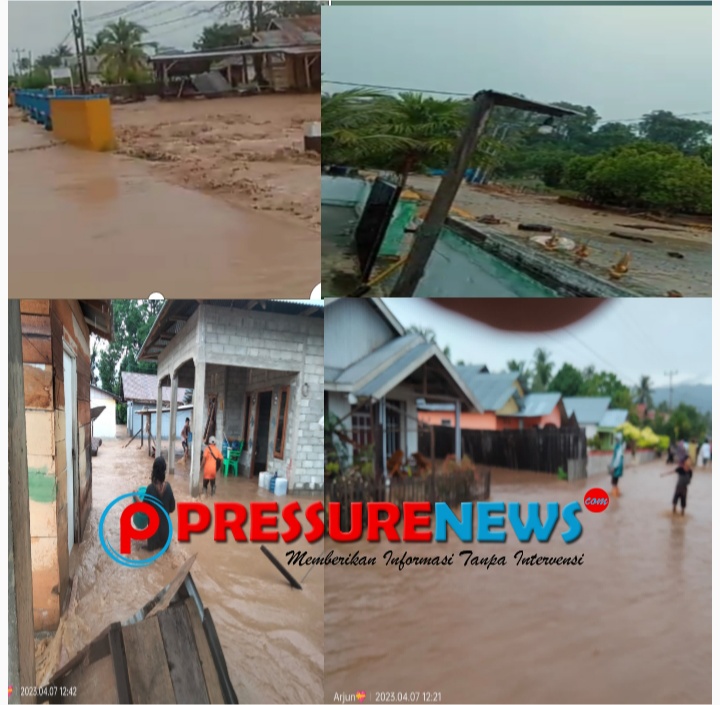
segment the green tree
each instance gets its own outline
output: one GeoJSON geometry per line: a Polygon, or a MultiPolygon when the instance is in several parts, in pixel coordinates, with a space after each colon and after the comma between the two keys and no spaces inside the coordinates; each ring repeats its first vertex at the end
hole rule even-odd
{"type": "Polygon", "coordinates": [[[651,142],[671,145],[685,154],[692,154],[709,142],[712,130],[710,123],[704,121],[688,119],[676,116],[672,112],[665,110],[657,110],[645,115],[638,126],[639,134],[645,139],[651,142]]]}
{"type": "Polygon", "coordinates": [[[204,27],[199,38],[193,45],[196,50],[201,51],[206,51],[239,45],[242,39],[248,37],[251,33],[250,29],[240,24],[218,23],[204,27]]]}
{"type": "MultiPolygon", "coordinates": [[[[157,368],[156,363],[137,360],[142,345],[147,337],[162,306],[162,301],[113,300],[113,341],[101,349],[95,341],[91,358],[93,369],[93,377],[99,380],[103,389],[115,394],[120,394],[120,373],[126,371],[156,374],[157,368]]],[[[124,423],[118,407],[118,423],[124,423]]]]}
{"type": "Polygon", "coordinates": [[[542,392],[547,391],[549,385],[552,378],[552,372],[554,364],[550,359],[549,353],[544,348],[537,348],[534,354],[533,369],[532,391],[537,392],[542,392]]]}
{"type": "Polygon", "coordinates": [[[507,364],[507,368],[509,372],[514,372],[518,373],[518,381],[524,392],[529,392],[531,385],[531,372],[525,361],[511,360],[507,364]]]}
{"type": "Polygon", "coordinates": [[[568,363],[564,363],[553,378],[548,387],[548,391],[559,392],[565,397],[571,397],[578,396],[582,393],[584,381],[581,371],[568,363]]]}
{"type": "Polygon", "coordinates": [[[130,82],[138,73],[142,73],[146,69],[147,47],[157,47],[156,42],[143,42],[143,37],[148,30],[138,23],[121,18],[116,21],[107,25],[98,34],[95,41],[99,42],[98,51],[100,58],[100,69],[110,80],[122,83],[130,82]]]}

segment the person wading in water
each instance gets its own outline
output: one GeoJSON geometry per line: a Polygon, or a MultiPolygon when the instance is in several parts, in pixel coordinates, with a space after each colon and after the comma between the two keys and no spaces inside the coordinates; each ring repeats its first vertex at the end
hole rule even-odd
{"type": "MultiPolygon", "coordinates": [[[[151,477],[151,482],[147,487],[144,495],[152,497],[159,502],[169,514],[175,511],[176,504],[173,492],[169,483],[165,481],[166,471],[166,462],[164,457],[160,456],[154,460],[151,477]]],[[[155,551],[164,547],[169,535],[170,529],[168,519],[156,506],[151,500],[148,504],[155,509],[160,521],[159,527],[153,536],[148,539],[147,543],[140,547],[147,551],[155,551]]]]}
{"type": "Polygon", "coordinates": [[[620,492],[618,486],[619,479],[623,475],[624,463],[624,456],[625,446],[622,433],[618,432],[615,436],[615,445],[612,460],[608,468],[612,478],[612,485],[611,494],[616,497],[620,497],[620,492]]]}

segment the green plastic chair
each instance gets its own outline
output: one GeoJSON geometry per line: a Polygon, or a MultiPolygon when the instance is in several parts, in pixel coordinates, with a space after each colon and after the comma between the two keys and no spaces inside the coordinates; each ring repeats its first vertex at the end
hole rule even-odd
{"type": "Polygon", "coordinates": [[[241,441],[239,450],[230,450],[224,461],[224,476],[227,477],[229,469],[232,468],[234,475],[238,477],[239,471],[239,464],[241,457],[243,444],[241,441]]]}

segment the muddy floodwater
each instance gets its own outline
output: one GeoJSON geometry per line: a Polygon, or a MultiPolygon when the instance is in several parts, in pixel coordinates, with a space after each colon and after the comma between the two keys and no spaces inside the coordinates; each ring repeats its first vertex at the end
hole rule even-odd
{"type": "MultiPolygon", "coordinates": [[[[580,512],[583,533],[575,543],[566,545],[559,536],[566,526],[561,522],[549,544],[520,544],[510,528],[506,544],[463,544],[454,537],[445,544],[391,545],[386,541],[362,552],[377,557],[377,566],[327,566],[325,570],[325,700],[332,703],[335,694],[366,690],[368,702],[377,702],[378,693],[387,702],[416,702],[505,703],[705,703],[711,701],[711,470],[697,469],[689,488],[687,517],[673,516],[671,508],[675,479],[659,475],[669,467],[659,462],[627,470],[619,485],[624,494],[601,513],[580,512]],[[456,554],[453,566],[407,566],[402,570],[386,566],[382,556],[387,550],[418,556],[456,554]],[[521,549],[525,556],[583,556],[583,565],[516,565],[513,555],[521,549]],[[505,556],[507,565],[465,565],[458,552],[470,548],[476,556],[505,556]]],[[[581,502],[586,489],[598,486],[610,489],[606,475],[572,483],[534,473],[493,470],[491,501],[581,502]]],[[[345,554],[348,546],[327,546],[345,554]]]]}
{"type": "MultiPolygon", "coordinates": [[[[299,581],[305,576],[302,591],[292,589],[261,552],[258,544],[214,543],[211,532],[192,538],[190,544],[178,544],[175,534],[169,551],[147,568],[126,568],[116,563],[103,551],[98,538],[98,522],[103,509],[117,496],[148,484],[152,461],[137,440],[124,450],[125,441],[104,441],[93,463],[93,501],[91,518],[81,544],[74,547],[70,561],[76,568],[76,583],[70,605],[56,636],[36,642],[37,682],[41,684],[112,622],[128,619],[166,585],[189,556],[198,554],[191,572],[205,606],[211,610],[232,681],[240,703],[318,703],[323,698],[323,600],[324,596],[323,567],[289,569],[299,581]]],[[[268,501],[274,498],[250,480],[219,477],[215,501],[268,501]]],[[[177,501],[190,501],[188,476],[181,462],[174,476],[167,475],[177,501]]],[[[118,521],[120,508],[108,514],[106,537],[111,545],[118,546],[118,521]]],[[[322,544],[306,545],[302,539],[296,543],[314,555],[322,553],[322,544]]],[[[269,549],[285,564],[284,547],[270,544],[269,549]]],[[[177,512],[170,516],[177,530],[177,512]]],[[[296,498],[279,498],[281,505],[296,498]]],[[[137,557],[148,555],[133,547],[137,557]]],[[[299,499],[303,507],[311,500],[299,499]]]]}
{"type": "Polygon", "coordinates": [[[94,153],[59,143],[53,133],[22,119],[20,109],[10,108],[8,149],[9,169],[9,291],[12,298],[65,297],[145,297],[156,291],[168,298],[207,297],[224,298],[307,298],[320,280],[319,189],[319,155],[304,151],[304,126],[319,119],[320,101],[316,96],[264,96],[164,103],[154,99],[131,105],[113,107],[113,119],[118,147],[115,154],[94,153]]]}

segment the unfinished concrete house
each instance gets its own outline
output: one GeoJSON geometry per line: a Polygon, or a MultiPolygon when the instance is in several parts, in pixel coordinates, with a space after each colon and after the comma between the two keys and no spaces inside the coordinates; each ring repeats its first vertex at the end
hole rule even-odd
{"type": "Polygon", "coordinates": [[[91,386],[90,333],[108,340],[112,339],[112,313],[110,301],[48,300],[21,300],[21,317],[32,565],[33,611],[35,631],[57,629],[71,586],[70,555],[75,545],[81,541],[90,514],[92,495],[91,432],[91,386]]]}
{"type": "Polygon", "coordinates": [[[324,309],[321,301],[305,302],[281,300],[224,300],[220,301],[166,301],[140,352],[139,359],[158,362],[157,400],[160,406],[164,387],[171,387],[171,437],[166,444],[156,429],[159,451],[168,454],[170,471],[173,472],[179,439],[176,434],[177,398],[176,389],[181,386],[193,389],[192,442],[190,488],[192,495],[198,496],[201,484],[200,468],[203,445],[213,434],[219,443],[242,445],[240,468],[243,476],[250,478],[265,470],[288,479],[288,490],[319,489],[323,482],[323,415],[324,309]]]}

